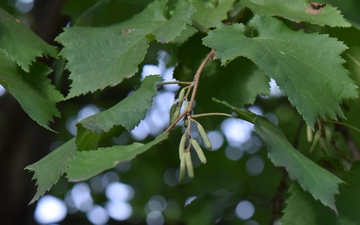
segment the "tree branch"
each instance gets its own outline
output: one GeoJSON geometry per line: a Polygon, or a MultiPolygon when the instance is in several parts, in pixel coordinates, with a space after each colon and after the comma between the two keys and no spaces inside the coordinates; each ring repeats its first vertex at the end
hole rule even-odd
{"type": "Polygon", "coordinates": [[[197,90],[200,77],[201,73],[203,70],[208,61],[211,59],[215,52],[215,50],[211,50],[210,52],[203,61],[199,67],[193,79],[193,81],[190,85],[192,88],[193,86],[193,91],[189,103],[188,107],[184,111],[166,130],[163,132],[165,133],[169,132],[176,124],[179,121],[185,116],[191,114],[192,107],[195,100],[197,90]]]}

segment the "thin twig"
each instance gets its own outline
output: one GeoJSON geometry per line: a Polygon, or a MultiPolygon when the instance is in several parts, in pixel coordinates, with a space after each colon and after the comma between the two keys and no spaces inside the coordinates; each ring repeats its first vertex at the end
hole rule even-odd
{"type": "Polygon", "coordinates": [[[342,158],[351,163],[353,163],[353,160],[351,159],[347,156],[339,149],[334,141],[331,141],[330,143],[339,154],[342,158]]]}
{"type": "Polygon", "coordinates": [[[356,144],[354,140],[349,131],[347,126],[341,126],[340,124],[336,124],[335,129],[339,131],[342,135],[347,143],[348,146],[355,160],[359,160],[360,158],[360,153],[359,149],[356,144]]]}
{"type": "Polygon", "coordinates": [[[209,116],[221,116],[230,117],[234,117],[233,115],[225,113],[201,113],[203,114],[198,114],[190,116],[193,118],[197,118],[209,116]]]}
{"type": "Polygon", "coordinates": [[[196,73],[193,80],[193,86],[194,86],[191,98],[189,104],[188,110],[191,110],[193,106],[193,104],[195,100],[197,90],[201,73],[208,61],[211,59],[215,52],[215,50],[211,50],[211,51],[206,57],[201,64],[196,73]]]}
{"type": "Polygon", "coordinates": [[[169,132],[176,124],[179,121],[185,116],[190,114],[194,103],[198,86],[200,75],[208,61],[211,59],[215,52],[214,50],[210,50],[212,51],[208,54],[199,67],[195,75],[194,74],[193,82],[189,85],[192,86],[193,86],[193,90],[189,104],[188,108],[184,110],[184,111],[167,129],[163,132],[165,133],[169,132]]]}
{"type": "Polygon", "coordinates": [[[344,126],[352,129],[360,133],[360,129],[359,129],[356,127],[342,122],[330,120],[324,120],[324,122],[328,122],[344,126]]]}
{"type": "Polygon", "coordinates": [[[156,87],[160,87],[164,85],[172,84],[185,85],[191,85],[192,83],[193,82],[178,81],[170,81],[166,82],[163,82],[156,84],[156,87]]]}
{"type": "Polygon", "coordinates": [[[279,185],[277,189],[276,193],[274,197],[271,201],[272,205],[272,210],[270,223],[268,224],[273,225],[275,221],[281,217],[284,206],[284,199],[283,199],[285,191],[288,189],[288,185],[287,181],[288,175],[285,169],[283,167],[282,170],[282,177],[279,185]]]}

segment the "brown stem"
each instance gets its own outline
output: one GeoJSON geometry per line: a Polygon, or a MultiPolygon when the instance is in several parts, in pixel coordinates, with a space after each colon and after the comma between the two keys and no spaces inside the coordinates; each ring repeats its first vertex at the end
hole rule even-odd
{"type": "Polygon", "coordinates": [[[344,126],[341,124],[336,124],[335,129],[341,132],[342,135],[347,143],[348,146],[355,160],[359,160],[360,158],[360,152],[355,142],[348,129],[348,127],[344,126]]]}
{"type": "Polygon", "coordinates": [[[288,175],[285,169],[283,167],[282,169],[282,178],[278,187],[276,194],[272,200],[271,199],[272,206],[272,210],[271,219],[269,224],[272,225],[273,225],[275,221],[281,217],[283,208],[284,208],[284,201],[283,196],[284,198],[284,193],[288,188],[287,180],[288,176],[288,175]]]}
{"type": "Polygon", "coordinates": [[[165,133],[169,132],[176,124],[179,121],[185,116],[190,114],[194,103],[198,86],[200,75],[208,61],[211,59],[215,52],[216,51],[212,50],[210,52],[203,61],[199,67],[193,79],[193,81],[191,85],[189,86],[193,86],[193,90],[191,98],[189,102],[189,105],[187,109],[185,109],[183,113],[163,132],[165,133]]]}
{"type": "Polygon", "coordinates": [[[331,141],[330,143],[342,158],[351,163],[353,163],[353,160],[351,159],[347,156],[339,149],[334,141],[331,141]]]}

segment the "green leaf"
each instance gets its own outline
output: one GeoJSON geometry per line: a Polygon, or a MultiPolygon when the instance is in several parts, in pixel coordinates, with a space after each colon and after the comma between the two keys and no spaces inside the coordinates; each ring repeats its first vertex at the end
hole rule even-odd
{"type": "Polygon", "coordinates": [[[79,122],[77,126],[82,126],[91,131],[99,133],[103,131],[108,132],[113,126],[120,125],[124,127],[129,131],[133,129],[146,115],[146,110],[152,106],[152,99],[156,94],[155,82],[158,82],[162,80],[159,76],[147,76],[142,83],[139,89],[120,102],[114,106],[104,111],[91,116],[84,119],[79,122]]]}
{"type": "Polygon", "coordinates": [[[227,12],[231,10],[233,6],[235,0],[221,0],[217,1],[207,0],[203,1],[197,0],[193,0],[192,3],[195,7],[197,12],[192,16],[193,24],[197,27],[202,31],[203,31],[209,28],[215,27],[220,24],[223,20],[227,18],[227,12]]]}
{"type": "Polygon", "coordinates": [[[308,125],[313,126],[314,121],[319,117],[324,118],[329,117],[335,120],[337,115],[344,117],[341,109],[339,105],[343,99],[358,97],[357,87],[341,64],[345,61],[339,55],[346,49],[345,45],[326,35],[308,34],[291,30],[278,20],[273,18],[255,16],[248,25],[254,28],[255,37],[251,38],[244,35],[246,28],[243,24],[223,25],[209,33],[208,37],[203,39],[206,45],[216,50],[216,56],[222,60],[220,61],[224,64],[240,56],[248,57],[268,75],[275,80],[284,94],[287,95],[292,105],[296,107],[298,111],[304,118],[308,125]]]}
{"type": "Polygon", "coordinates": [[[247,104],[253,104],[255,101],[257,96],[261,94],[268,95],[270,91],[269,82],[269,78],[254,64],[249,60],[245,58],[238,58],[233,61],[222,68],[217,61],[212,61],[208,62],[208,67],[210,67],[212,72],[208,72],[204,69],[200,79],[197,95],[197,106],[200,106],[206,112],[211,112],[216,111],[217,106],[213,104],[212,97],[214,97],[225,100],[236,107],[242,107],[247,104]]]}
{"type": "Polygon", "coordinates": [[[260,16],[280,16],[295,22],[300,22],[304,21],[323,26],[326,25],[333,27],[337,26],[342,27],[349,27],[351,26],[343,17],[337,9],[329,5],[319,9],[314,9],[310,4],[308,0],[294,0],[290,1],[284,0],[266,0],[261,2],[254,0],[240,0],[244,5],[249,8],[256,14],[260,16]]]}
{"type": "Polygon", "coordinates": [[[148,150],[153,146],[167,139],[168,135],[166,134],[162,134],[152,141],[146,144],[136,143],[126,146],[115,146],[107,148],[100,148],[97,150],[78,152],[74,153],[75,157],[68,162],[66,171],[67,177],[70,181],[79,181],[88,179],[104,171],[115,167],[118,163],[131,160],[140,154],[148,150]]]}
{"type": "MultiPolygon", "coordinates": [[[[269,94],[269,78],[252,62],[245,58],[239,58],[222,68],[218,61],[210,60],[203,69],[200,79],[196,99],[196,106],[194,109],[196,113],[221,112],[223,108],[212,102],[212,97],[226,100],[231,104],[237,107],[241,107],[247,104],[253,104],[257,96],[261,94],[265,95],[269,94]]],[[[194,36],[181,46],[177,55],[179,62],[175,68],[174,75],[178,80],[192,80],[199,66],[210,50],[201,44],[201,39],[203,36],[199,34],[194,36]],[[190,59],[189,55],[193,56],[190,59]]],[[[210,117],[208,125],[203,121],[208,119],[201,118],[206,128],[212,129],[224,119],[224,117],[210,117]]]]}
{"type": "Polygon", "coordinates": [[[88,130],[78,123],[77,126],[76,143],[78,150],[78,151],[89,150],[93,150],[98,148],[99,147],[103,147],[112,146],[114,142],[113,143],[113,138],[116,137],[120,136],[120,135],[124,129],[123,127],[119,126],[114,126],[110,131],[106,132],[101,132],[99,133],[88,130]]]}
{"type": "Polygon", "coordinates": [[[171,18],[166,17],[166,6],[167,1],[158,1],[149,4],[145,10],[126,21],[109,27],[96,28],[92,27],[78,27],[66,28],[65,31],[55,39],[65,46],[60,53],[68,60],[67,67],[71,72],[70,77],[73,81],[71,89],[67,99],[110,86],[114,86],[120,83],[126,78],[132,77],[138,70],[138,66],[144,59],[148,46],[149,40],[153,34],[157,41],[167,43],[176,39],[191,21],[190,17],[195,12],[195,8],[189,3],[182,1],[178,3],[171,18]]]}
{"type": "Polygon", "coordinates": [[[76,19],[74,24],[77,26],[96,26],[96,27],[114,24],[125,20],[131,18],[135,14],[140,12],[137,6],[133,4],[120,1],[116,0],[100,0],[94,4],[85,11],[76,19]]]}
{"type": "Polygon", "coordinates": [[[347,63],[346,62],[347,67],[351,73],[353,78],[356,82],[359,87],[360,83],[360,46],[358,47],[352,47],[348,50],[345,52],[344,57],[346,59],[347,63]]]}
{"type": "Polygon", "coordinates": [[[334,195],[339,193],[338,190],[338,184],[343,182],[343,181],[328,171],[319,166],[307,158],[298,151],[292,147],[280,129],[263,117],[257,116],[254,121],[254,126],[256,133],[268,144],[268,156],[275,166],[280,166],[285,168],[292,180],[296,180],[305,191],[309,191],[314,198],[321,201],[324,205],[329,207],[337,213],[334,195]]]}
{"type": "Polygon", "coordinates": [[[336,204],[338,211],[338,215],[335,215],[330,209],[325,207],[319,202],[314,200],[309,193],[305,192],[297,185],[293,184],[290,189],[291,196],[286,200],[287,206],[284,211],[284,215],[282,219],[283,224],[300,225],[316,224],[339,225],[352,225],[360,221],[360,216],[359,212],[360,208],[360,193],[358,188],[360,184],[359,180],[360,172],[360,161],[356,161],[352,166],[351,171],[346,171],[343,178],[347,183],[347,185],[341,185],[339,189],[340,191],[340,195],[336,195],[336,204]],[[302,213],[298,213],[300,209],[302,213]]]}
{"type": "Polygon", "coordinates": [[[187,205],[184,212],[181,216],[183,221],[188,225],[211,224],[215,224],[215,220],[219,218],[223,215],[223,211],[230,207],[234,207],[243,199],[248,195],[249,189],[248,185],[241,184],[241,185],[233,190],[229,191],[222,189],[222,193],[216,195],[207,193],[202,196],[197,198],[187,205]]]}
{"type": "Polygon", "coordinates": [[[71,158],[76,150],[75,138],[73,138],[37,162],[24,168],[27,170],[35,172],[34,173],[33,179],[36,179],[37,191],[35,195],[29,204],[31,204],[38,200],[38,199],[56,183],[65,170],[67,161],[71,158]]]}
{"type": "Polygon", "coordinates": [[[267,143],[268,149],[268,156],[275,166],[284,167],[292,180],[296,180],[305,191],[309,191],[314,198],[321,201],[324,205],[329,207],[336,212],[337,212],[334,195],[339,193],[338,190],[338,184],[343,182],[342,180],[323,168],[319,166],[292,147],[281,130],[281,129],[276,126],[265,118],[257,115],[249,111],[236,108],[224,101],[220,101],[214,98],[215,102],[223,104],[235,111],[239,118],[247,121],[253,123],[256,133],[267,143]]]}
{"type": "Polygon", "coordinates": [[[360,29],[360,15],[358,10],[360,7],[360,1],[356,0],[349,0],[345,1],[339,0],[318,0],[315,2],[330,4],[339,8],[344,15],[345,18],[354,26],[359,29],[360,29]]]}
{"type": "Polygon", "coordinates": [[[35,59],[44,55],[51,56],[57,58],[57,48],[48,44],[27,28],[18,20],[9,14],[0,7],[0,48],[2,48],[21,68],[27,72],[29,72],[30,66],[35,59]]]}
{"type": "Polygon", "coordinates": [[[48,124],[53,121],[53,116],[60,117],[60,114],[56,108],[55,103],[63,99],[63,96],[54,87],[46,77],[51,71],[51,69],[41,63],[35,63],[31,68],[29,73],[27,73],[20,68],[4,51],[0,49],[0,84],[3,85],[6,90],[17,99],[24,111],[35,121],[40,125],[50,130],[51,130],[48,124]]]}

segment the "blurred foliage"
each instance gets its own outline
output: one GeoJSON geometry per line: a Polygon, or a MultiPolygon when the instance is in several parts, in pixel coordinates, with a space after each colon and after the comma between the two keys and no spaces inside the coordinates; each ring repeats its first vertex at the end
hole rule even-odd
{"type": "MultiPolygon", "coordinates": [[[[94,189],[94,179],[105,179],[113,171],[114,179],[132,186],[136,195],[130,201],[133,211],[131,218],[120,222],[111,217],[107,224],[147,224],[150,198],[161,195],[168,203],[162,213],[167,224],[271,224],[282,218],[282,224],[356,224],[359,220],[357,210],[359,200],[357,180],[360,138],[358,114],[360,109],[357,86],[360,82],[360,45],[359,20],[355,10],[356,0],[341,4],[336,1],[323,1],[326,5],[299,0],[291,4],[286,1],[263,1],[262,5],[253,0],[96,0],[82,1],[68,0],[60,11],[70,22],[56,39],[59,49],[44,42],[21,24],[17,17],[19,13],[7,4],[0,2],[0,58],[5,64],[0,65],[0,82],[10,94],[15,97],[29,116],[40,125],[58,131],[52,153],[25,168],[33,172],[38,189],[32,201],[37,201],[48,189],[50,194],[66,200],[74,184],[68,181],[84,181],[90,186],[94,204],[104,206],[109,200],[103,190],[99,192],[94,189]],[[137,140],[131,131],[143,118],[148,118],[152,111],[165,105],[165,98],[160,104],[153,100],[155,94],[173,96],[168,102],[174,103],[178,97],[178,91],[170,90],[159,84],[164,78],[167,83],[166,72],[173,69],[176,81],[192,82],[191,86],[181,82],[180,87],[192,89],[185,98],[191,101],[197,71],[202,72],[199,83],[192,113],[224,113],[254,124],[255,130],[248,141],[234,145],[224,133],[220,133],[224,139],[219,149],[203,150],[208,162],[202,166],[195,150],[190,150],[195,173],[194,180],[186,176],[183,183],[179,185],[179,139],[187,129],[183,125],[183,118],[167,135],[155,129],[154,121],[148,123],[147,133],[145,140],[137,140]],[[251,202],[256,209],[250,218],[242,219],[237,212],[237,205],[244,200],[251,202]],[[78,112],[90,103],[97,106],[101,111],[85,119],[77,120],[78,112]],[[53,59],[54,85],[46,79],[50,69],[41,62],[40,56],[57,57],[59,53],[61,58],[53,59]],[[270,96],[269,78],[275,79],[283,93],[281,97],[270,96]],[[143,66],[156,64],[161,73],[143,78],[143,66]],[[262,162],[260,173],[254,173],[249,170],[253,158],[262,162]],[[68,131],[70,121],[76,121],[77,132],[74,138],[68,131]],[[240,156],[235,159],[228,156],[229,148],[235,149],[240,156]],[[262,110],[262,115],[251,114],[247,109],[253,107],[262,110]],[[212,97],[229,102],[224,105],[213,102],[212,97]],[[62,119],[55,119],[54,129],[48,126],[61,112],[62,119]],[[161,52],[166,52],[166,60],[161,61],[161,52]],[[191,202],[186,202],[192,197],[197,197],[191,202]],[[209,54],[212,48],[216,54],[209,54]],[[308,151],[314,145],[314,151],[308,151]]],[[[224,117],[218,115],[195,118],[209,131],[223,129],[224,117]]],[[[68,213],[62,223],[90,223],[84,212],[68,213]]],[[[187,139],[194,138],[202,144],[196,130],[188,133],[187,139]]],[[[170,117],[167,110],[160,115],[163,121],[170,117]]],[[[236,130],[234,135],[240,136],[243,130],[236,130]]],[[[178,108],[184,99],[178,99],[178,108]]]]}

